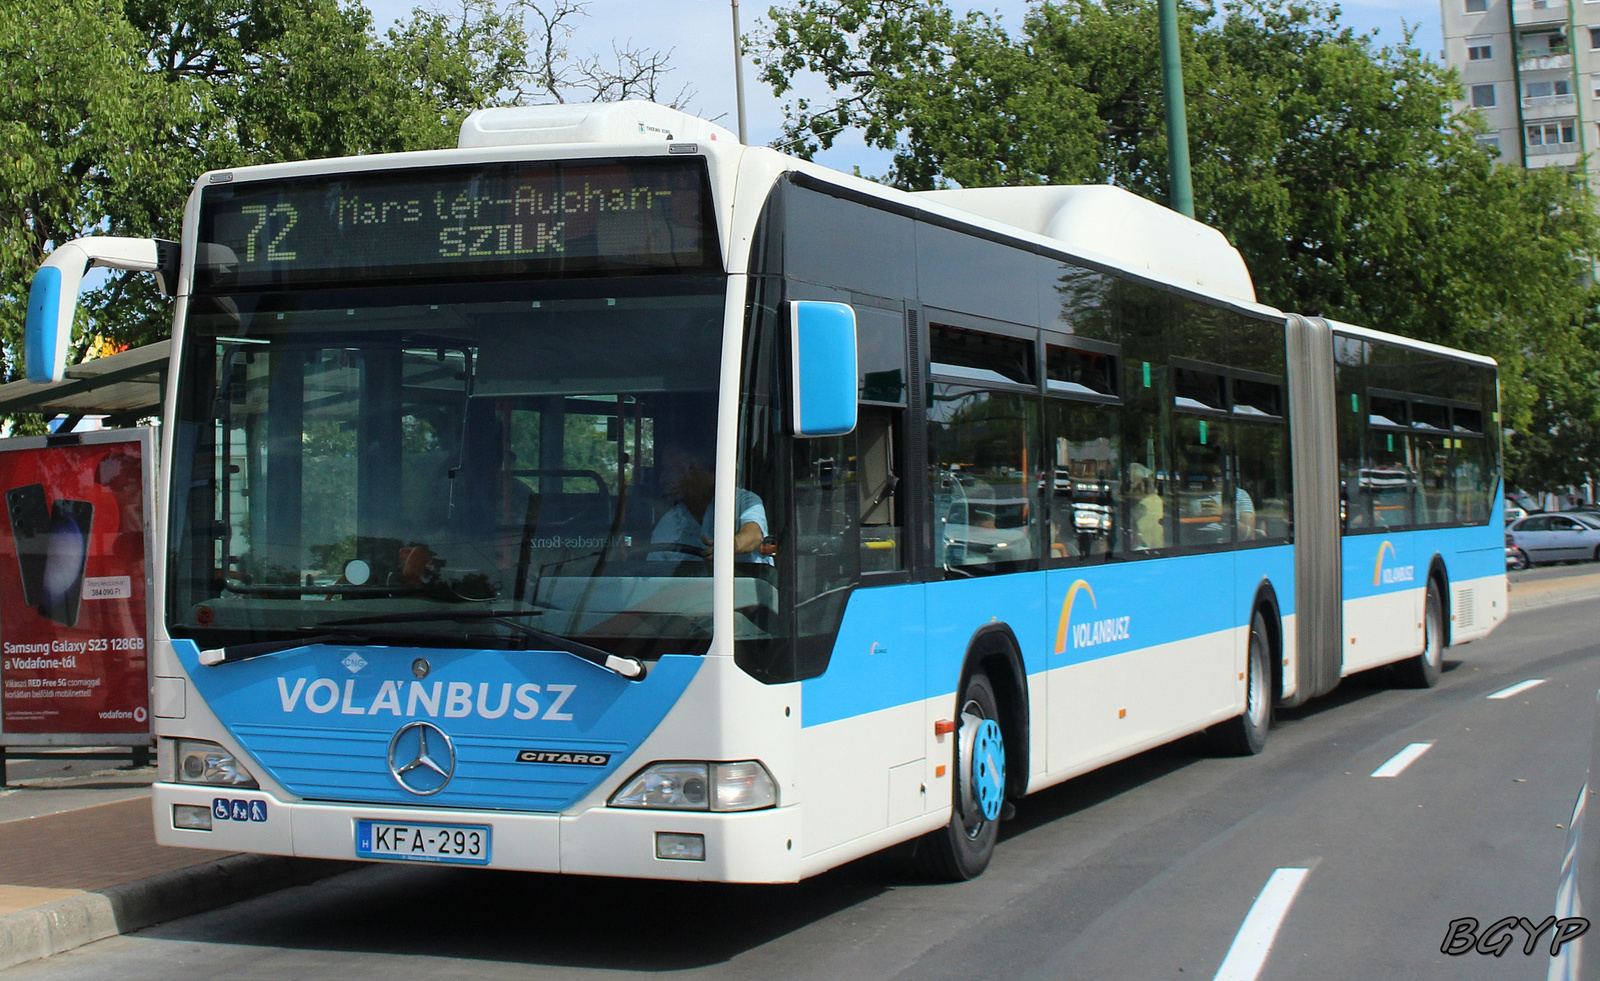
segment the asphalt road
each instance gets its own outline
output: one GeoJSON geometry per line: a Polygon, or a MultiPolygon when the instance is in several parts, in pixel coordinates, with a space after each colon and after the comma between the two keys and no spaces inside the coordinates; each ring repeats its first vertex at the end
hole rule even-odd
{"type": "Polygon", "coordinates": [[[1540,922],[1551,910],[1568,817],[1584,773],[1600,670],[1599,599],[1516,613],[1492,638],[1448,651],[1442,683],[1430,692],[1393,688],[1385,671],[1350,679],[1334,694],[1281,715],[1263,755],[1247,759],[1211,759],[1187,739],[1022,801],[987,875],[962,885],[926,885],[911,877],[900,853],[885,853],[789,887],[690,885],[379,865],[6,971],[7,979],[534,978],[1034,979],[1215,978],[1226,961],[1232,977],[1274,979],[1543,978],[1549,949],[1524,956],[1521,934],[1503,957],[1441,954],[1451,921],[1472,916],[1485,926],[1509,914],[1540,922]],[[1428,744],[1394,777],[1371,775],[1412,744],[1428,744]],[[1272,944],[1257,975],[1250,938],[1272,944]],[[1536,678],[1540,683],[1504,699],[1487,696],[1536,678]],[[1261,919],[1276,895],[1283,915],[1261,919]]]}

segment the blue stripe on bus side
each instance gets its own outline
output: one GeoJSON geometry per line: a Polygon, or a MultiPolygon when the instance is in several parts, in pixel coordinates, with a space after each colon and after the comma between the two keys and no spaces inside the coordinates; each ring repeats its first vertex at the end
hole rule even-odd
{"type": "Polygon", "coordinates": [[[1450,581],[1454,582],[1504,574],[1503,523],[1492,518],[1485,526],[1441,528],[1346,536],[1342,541],[1343,597],[1346,601],[1425,587],[1428,567],[1434,555],[1442,557],[1450,581]]]}
{"type": "Polygon", "coordinates": [[[802,725],[815,726],[954,692],[970,638],[987,624],[1004,624],[1015,635],[1029,676],[1056,668],[1184,640],[1247,625],[1258,583],[1271,582],[1283,617],[1294,614],[1293,547],[1274,547],[929,583],[858,589],[850,598],[827,673],[803,682],[802,725]]]}

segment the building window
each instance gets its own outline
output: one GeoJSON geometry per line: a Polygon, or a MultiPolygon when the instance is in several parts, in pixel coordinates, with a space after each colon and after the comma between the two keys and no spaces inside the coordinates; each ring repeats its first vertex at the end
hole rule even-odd
{"type": "Polygon", "coordinates": [[[1476,108],[1488,108],[1496,105],[1494,84],[1479,84],[1471,86],[1471,105],[1476,108]]]}
{"type": "Polygon", "coordinates": [[[1591,75],[1591,81],[1593,96],[1600,99],[1600,74],[1591,75]]]}
{"type": "Polygon", "coordinates": [[[1469,61],[1487,61],[1492,59],[1492,37],[1488,36],[1466,37],[1467,55],[1469,61]]]}
{"type": "Polygon", "coordinates": [[[1525,126],[1526,143],[1529,148],[1558,148],[1576,144],[1576,128],[1574,120],[1559,120],[1525,126]]]}
{"type": "Polygon", "coordinates": [[[1600,50],[1600,27],[1588,27],[1591,50],[1600,50]]]}
{"type": "Polygon", "coordinates": [[[1465,12],[1470,13],[1485,12],[1487,9],[1487,0],[1465,0],[1465,12]]]}
{"type": "Polygon", "coordinates": [[[1482,135],[1475,138],[1478,144],[1498,154],[1500,150],[1500,137],[1497,135],[1482,135]]]}

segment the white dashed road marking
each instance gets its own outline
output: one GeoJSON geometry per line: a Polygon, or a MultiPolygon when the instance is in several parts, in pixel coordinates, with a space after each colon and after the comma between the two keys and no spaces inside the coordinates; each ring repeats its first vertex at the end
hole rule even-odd
{"type": "Polygon", "coordinates": [[[1517,684],[1489,695],[1486,698],[1496,700],[1509,698],[1543,683],[1547,679],[1531,679],[1517,684]]]}
{"type": "Polygon", "coordinates": [[[1282,921],[1310,870],[1306,868],[1280,868],[1275,871],[1257,897],[1215,977],[1215,981],[1255,981],[1264,965],[1282,921]]]}
{"type": "Polygon", "coordinates": [[[1413,762],[1429,750],[1434,744],[1429,742],[1410,744],[1374,771],[1370,776],[1382,778],[1396,777],[1413,762]]]}

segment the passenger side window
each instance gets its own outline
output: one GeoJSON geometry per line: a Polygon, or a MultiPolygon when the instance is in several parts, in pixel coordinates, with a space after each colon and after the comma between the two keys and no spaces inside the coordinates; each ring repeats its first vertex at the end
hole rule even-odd
{"type": "Polygon", "coordinates": [[[1030,475],[1029,447],[1038,445],[1037,399],[1020,393],[991,392],[963,385],[936,383],[928,414],[931,489],[937,563],[946,569],[973,572],[1009,571],[1017,563],[1038,558],[1041,538],[1030,475]]]}
{"type": "Polygon", "coordinates": [[[1232,541],[1236,523],[1253,517],[1253,503],[1247,503],[1226,476],[1225,467],[1228,461],[1225,424],[1217,419],[1181,415],[1174,418],[1177,483],[1176,490],[1177,521],[1173,522],[1174,544],[1181,547],[1209,545],[1232,541]]]}
{"type": "MultiPolygon", "coordinates": [[[[1124,482],[1118,397],[1120,392],[1119,360],[1113,352],[1048,345],[1046,349],[1046,392],[1067,397],[1045,399],[1043,425],[1048,442],[1039,482],[1047,510],[1048,559],[1056,560],[1090,560],[1107,558],[1129,547],[1123,527],[1124,482]]],[[[1140,504],[1149,495],[1154,504],[1141,511],[1148,533],[1159,539],[1163,510],[1148,481],[1141,488],[1140,504]]]]}
{"type": "Polygon", "coordinates": [[[1285,416],[1284,386],[1276,380],[1233,378],[1231,404],[1235,465],[1234,474],[1241,500],[1250,500],[1251,517],[1238,521],[1238,541],[1286,540],[1291,536],[1293,516],[1290,483],[1290,444],[1285,416]]]}
{"type": "MultiPolygon", "coordinates": [[[[1122,444],[1116,406],[1087,404],[1050,399],[1045,401],[1045,426],[1050,438],[1051,458],[1046,460],[1041,482],[1049,505],[1050,558],[1059,559],[1108,558],[1122,550],[1118,547],[1123,498],[1122,473],[1122,444]]],[[[1161,509],[1157,507],[1152,518],[1159,523],[1161,509]]]]}

